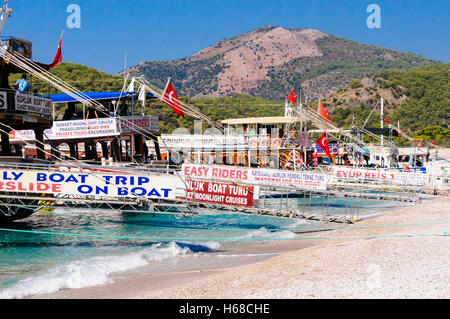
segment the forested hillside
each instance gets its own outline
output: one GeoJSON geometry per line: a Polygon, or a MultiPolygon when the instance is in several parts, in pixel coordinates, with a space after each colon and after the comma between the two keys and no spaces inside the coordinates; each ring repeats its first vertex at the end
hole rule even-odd
{"type": "MultiPolygon", "coordinates": [[[[339,126],[350,127],[353,123],[361,126],[367,121],[366,127],[380,127],[380,98],[384,97],[384,104],[385,116],[396,126],[398,120],[403,131],[414,136],[420,136],[430,141],[434,138],[439,145],[450,145],[449,115],[450,111],[450,63],[444,64],[435,64],[408,71],[392,70],[373,73],[363,78],[351,80],[350,84],[340,89],[322,101],[334,123],[339,126]]],[[[270,100],[241,93],[235,93],[230,96],[215,98],[191,98],[180,96],[181,100],[195,106],[212,119],[218,121],[229,118],[269,116],[284,116],[284,99],[270,100]]],[[[100,72],[91,67],[70,63],[63,63],[52,70],[52,73],[82,91],[120,91],[124,83],[123,77],[100,72]]],[[[165,104],[157,100],[148,101],[147,113],[153,115],[159,115],[163,132],[169,133],[178,127],[194,128],[194,119],[188,116],[184,118],[178,116],[165,104]]],[[[34,77],[31,81],[34,89],[38,89],[41,94],[61,93],[34,77]]],[[[316,109],[318,100],[307,103],[311,108],[316,109]]],[[[12,85],[19,75],[10,78],[12,85]]]]}

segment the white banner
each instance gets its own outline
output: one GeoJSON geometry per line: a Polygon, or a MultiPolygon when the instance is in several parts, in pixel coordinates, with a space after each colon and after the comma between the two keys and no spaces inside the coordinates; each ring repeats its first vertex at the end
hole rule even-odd
{"type": "Polygon", "coordinates": [[[120,133],[118,129],[117,122],[116,118],[109,118],[90,119],[84,120],[58,121],[53,122],[52,132],[51,136],[47,136],[52,140],[59,139],[85,138],[100,137],[104,137],[116,135],[119,135],[120,133]]]}
{"type": "Polygon", "coordinates": [[[326,190],[328,184],[327,175],[323,174],[284,170],[270,169],[248,168],[218,165],[183,164],[182,169],[182,174],[186,176],[191,176],[195,178],[214,180],[230,180],[255,185],[296,187],[297,188],[309,190],[326,190]]]}
{"type": "Polygon", "coordinates": [[[400,172],[391,171],[383,170],[355,169],[356,168],[339,167],[335,166],[333,170],[334,177],[339,180],[343,180],[376,181],[382,183],[389,183],[405,185],[428,185],[430,182],[430,175],[422,173],[400,172]]]}
{"type": "Polygon", "coordinates": [[[51,99],[25,94],[19,93],[17,92],[15,96],[15,109],[21,111],[29,112],[47,115],[52,115],[52,103],[51,99]]]}
{"type": "Polygon", "coordinates": [[[165,142],[160,144],[169,148],[176,148],[180,149],[184,148],[195,149],[222,149],[224,150],[228,148],[231,149],[239,148],[240,149],[248,147],[248,143],[244,136],[222,135],[200,135],[178,134],[174,134],[170,135],[161,135],[161,139],[165,142]]]}
{"type": "Polygon", "coordinates": [[[186,187],[179,177],[172,175],[140,175],[130,174],[126,172],[106,173],[97,172],[93,173],[81,172],[36,171],[30,170],[19,170],[5,169],[0,171],[0,192],[6,192],[43,193],[57,195],[70,195],[104,197],[144,197],[156,199],[174,199],[178,197],[186,196],[186,187]]]}

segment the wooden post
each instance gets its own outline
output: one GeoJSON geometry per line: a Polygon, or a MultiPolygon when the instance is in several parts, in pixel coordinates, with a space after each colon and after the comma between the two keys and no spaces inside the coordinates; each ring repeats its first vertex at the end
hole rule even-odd
{"type": "Polygon", "coordinates": [[[5,156],[10,156],[11,154],[9,139],[9,134],[6,133],[2,131],[1,133],[1,137],[2,155],[5,156]]]}
{"type": "Polygon", "coordinates": [[[151,139],[152,139],[154,143],[155,151],[157,158],[157,160],[161,160],[162,159],[160,151],[159,143],[157,137],[158,136],[151,135],[151,139]]]}
{"type": "Polygon", "coordinates": [[[78,153],[76,149],[76,143],[72,142],[68,142],[70,143],[67,143],[69,147],[70,152],[70,156],[73,158],[78,159],[78,153]]]}
{"type": "Polygon", "coordinates": [[[35,132],[35,137],[37,141],[36,144],[36,148],[37,158],[40,159],[45,160],[45,153],[43,141],[44,139],[43,129],[39,128],[38,128],[34,130],[35,132]]]}
{"type": "Polygon", "coordinates": [[[107,142],[105,141],[101,141],[100,144],[101,144],[102,152],[102,156],[103,158],[108,159],[109,153],[108,155],[108,151],[107,142]]]}

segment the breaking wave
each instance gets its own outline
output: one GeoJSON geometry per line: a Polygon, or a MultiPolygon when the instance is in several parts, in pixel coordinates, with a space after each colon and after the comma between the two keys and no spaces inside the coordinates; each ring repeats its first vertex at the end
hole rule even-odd
{"type": "Polygon", "coordinates": [[[138,252],[117,256],[99,256],[72,262],[52,268],[39,275],[24,279],[19,281],[12,286],[4,289],[0,291],[0,298],[7,299],[22,298],[33,295],[54,293],[63,289],[72,289],[88,287],[112,282],[111,274],[122,272],[146,265],[152,262],[172,258],[194,252],[196,248],[192,249],[189,245],[172,242],[167,244],[159,243],[138,252]]]}

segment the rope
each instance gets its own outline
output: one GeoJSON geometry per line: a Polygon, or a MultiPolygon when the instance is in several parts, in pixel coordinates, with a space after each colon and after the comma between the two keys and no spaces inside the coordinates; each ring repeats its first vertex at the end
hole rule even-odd
{"type": "MultiPolygon", "coordinates": [[[[0,52],[4,54],[14,64],[29,72],[31,74],[35,75],[56,88],[72,97],[83,104],[96,109],[96,110],[109,117],[109,110],[100,103],[91,99],[81,91],[70,85],[44,69],[32,61],[19,55],[14,55],[0,47],[0,52]]],[[[137,132],[147,138],[154,139],[158,138],[156,135],[145,129],[141,132],[137,132]]],[[[149,87],[149,83],[141,80],[143,85],[151,89],[154,94],[161,97],[159,98],[168,103],[168,99],[149,87]]],[[[192,114],[192,116],[202,118],[211,123],[212,120],[198,110],[195,111],[199,114],[192,114]]],[[[125,121],[133,127],[135,127],[135,124],[127,119],[116,114],[115,118],[125,121]]],[[[184,180],[180,175],[178,171],[174,171],[177,176],[185,186],[187,189],[187,185],[184,180]]],[[[162,142],[167,149],[174,153],[181,155],[178,151],[174,152],[169,148],[163,139],[161,139],[162,142]]],[[[42,145],[44,150],[45,144],[36,140],[38,142],[42,145]]],[[[72,160],[79,161],[76,158],[70,157],[72,160]]],[[[58,151],[51,146],[50,146],[54,150],[58,151]]],[[[192,179],[189,176],[188,179],[192,179]]]]}
{"type": "Polygon", "coordinates": [[[211,238],[179,237],[162,237],[130,236],[112,235],[90,234],[81,234],[58,232],[40,231],[24,230],[0,228],[0,231],[22,233],[33,234],[62,236],[103,238],[116,239],[125,239],[123,240],[132,239],[148,240],[169,241],[262,241],[295,240],[308,240],[331,239],[361,239],[384,238],[407,237],[426,237],[449,236],[449,232],[446,231],[442,233],[402,234],[378,235],[343,236],[317,237],[305,237],[283,238],[211,238]]]}
{"type": "MultiPolygon", "coordinates": [[[[35,212],[40,212],[54,215],[59,216],[82,219],[101,222],[106,222],[122,224],[129,224],[143,226],[152,226],[166,228],[181,228],[192,229],[215,230],[229,231],[244,230],[248,230],[240,227],[200,226],[170,225],[156,225],[132,223],[126,222],[103,219],[59,213],[49,211],[45,210],[35,210],[35,212]]],[[[338,227],[316,228],[300,228],[296,229],[290,228],[272,228],[266,230],[276,232],[280,231],[303,232],[329,231],[336,230],[347,230],[370,229],[382,228],[401,227],[405,227],[425,225],[437,225],[450,223],[450,220],[443,220],[445,221],[431,222],[412,223],[406,224],[397,224],[379,225],[369,226],[347,227],[338,227]]],[[[27,209],[33,209],[25,206],[16,205],[20,207],[27,209]]]]}

